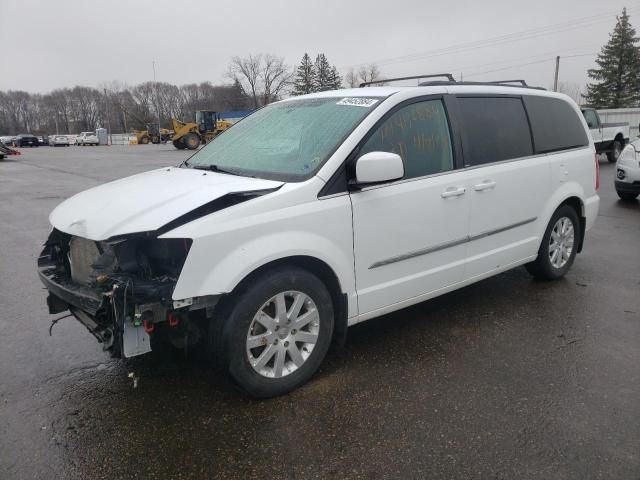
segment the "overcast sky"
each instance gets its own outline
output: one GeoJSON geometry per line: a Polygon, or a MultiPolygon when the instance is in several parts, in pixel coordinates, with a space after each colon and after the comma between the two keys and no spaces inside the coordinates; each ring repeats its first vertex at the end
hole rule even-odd
{"type": "Polygon", "coordinates": [[[607,41],[615,23],[615,16],[626,6],[634,26],[640,31],[640,3],[615,0],[547,0],[525,1],[503,0],[450,0],[446,2],[426,0],[361,1],[345,0],[314,1],[252,0],[231,2],[186,0],[40,0],[0,0],[0,90],[17,89],[38,93],[76,85],[96,86],[114,80],[134,84],[153,79],[152,60],[156,60],[158,80],[179,84],[206,81],[217,83],[226,81],[224,74],[232,56],[263,52],[281,55],[293,68],[305,51],[312,55],[322,51],[343,73],[351,66],[376,61],[385,76],[401,76],[448,71],[469,80],[525,78],[531,83],[547,87],[552,86],[555,55],[561,55],[560,80],[584,84],[596,54],[607,41]]]}

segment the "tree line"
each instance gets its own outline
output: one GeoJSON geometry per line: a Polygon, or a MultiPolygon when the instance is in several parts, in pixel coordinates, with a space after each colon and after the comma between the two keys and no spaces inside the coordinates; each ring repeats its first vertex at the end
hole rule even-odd
{"type": "MultiPolygon", "coordinates": [[[[233,56],[225,76],[228,83],[216,86],[210,82],[195,83],[178,86],[165,82],[146,82],[133,86],[117,82],[105,83],[98,88],[82,86],[57,89],[45,94],[31,93],[19,90],[0,91],[0,134],[32,133],[38,135],[59,133],[63,134],[93,131],[99,127],[110,127],[112,132],[128,132],[135,129],[145,129],[147,123],[157,123],[159,118],[162,127],[171,128],[171,117],[193,122],[196,110],[212,110],[220,112],[254,109],[280,99],[289,94],[296,95],[316,91],[342,88],[343,80],[336,67],[330,64],[325,55],[320,52],[314,63],[306,52],[300,64],[295,70],[285,63],[284,58],[269,54],[251,54],[245,57],[233,56]]],[[[355,86],[362,81],[377,80],[380,76],[380,71],[374,64],[347,72],[344,82],[348,86],[355,86]]]]}
{"type": "Polygon", "coordinates": [[[18,90],[0,91],[0,132],[8,134],[29,133],[39,134],[68,133],[77,133],[81,131],[93,131],[98,127],[110,126],[113,132],[126,132],[136,129],[144,129],[147,123],[157,123],[159,114],[162,126],[170,127],[171,117],[193,120],[196,110],[205,109],[220,111],[244,110],[250,107],[250,101],[239,84],[223,85],[213,85],[209,82],[178,86],[164,82],[146,82],[132,87],[114,81],[99,88],[80,86],[58,89],[46,94],[36,94],[18,90]]]}

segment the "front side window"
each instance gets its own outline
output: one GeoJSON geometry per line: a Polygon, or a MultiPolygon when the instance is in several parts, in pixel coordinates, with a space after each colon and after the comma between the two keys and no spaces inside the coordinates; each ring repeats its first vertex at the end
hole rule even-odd
{"type": "Polygon", "coordinates": [[[595,111],[591,110],[584,110],[583,113],[588,125],[590,129],[597,128],[598,126],[598,120],[595,111]]]}
{"type": "Polygon", "coordinates": [[[185,166],[192,168],[211,168],[244,175],[283,181],[302,181],[313,175],[324,163],[358,124],[381,102],[383,98],[347,97],[328,97],[324,98],[304,98],[269,105],[252,114],[221,134],[187,161],[185,166]]]}
{"type": "Polygon", "coordinates": [[[359,151],[359,156],[374,151],[392,152],[401,156],[404,164],[404,178],[413,178],[443,172],[453,169],[453,157],[450,137],[446,113],[441,100],[428,100],[410,104],[401,108],[393,113],[378,126],[372,135],[368,138],[359,151]]]}
{"type": "Polygon", "coordinates": [[[465,163],[472,166],[529,156],[533,154],[531,135],[527,118],[521,98],[505,97],[462,97],[458,99],[464,142],[465,163]]]}

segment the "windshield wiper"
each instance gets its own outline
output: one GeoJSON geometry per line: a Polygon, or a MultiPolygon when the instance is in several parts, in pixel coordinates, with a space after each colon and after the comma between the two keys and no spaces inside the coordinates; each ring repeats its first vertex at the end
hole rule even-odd
{"type": "Polygon", "coordinates": [[[233,171],[222,168],[214,164],[210,164],[212,165],[195,165],[189,168],[195,168],[193,169],[212,171],[217,173],[221,173],[238,176],[247,176],[235,171],[233,171]]]}

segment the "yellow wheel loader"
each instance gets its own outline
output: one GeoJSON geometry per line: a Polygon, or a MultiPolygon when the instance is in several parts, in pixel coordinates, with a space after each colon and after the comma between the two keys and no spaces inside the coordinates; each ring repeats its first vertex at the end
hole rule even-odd
{"type": "Polygon", "coordinates": [[[230,128],[233,124],[228,121],[220,119],[219,115],[215,111],[196,110],[196,122],[182,122],[172,117],[172,121],[174,133],[172,139],[173,144],[176,148],[194,150],[201,144],[205,144],[209,142],[219,134],[230,128]]]}
{"type": "Polygon", "coordinates": [[[152,143],[154,144],[165,143],[173,138],[172,133],[169,129],[163,128],[159,129],[157,124],[146,124],[147,130],[134,130],[137,140],[137,144],[147,144],[152,143]]]}

